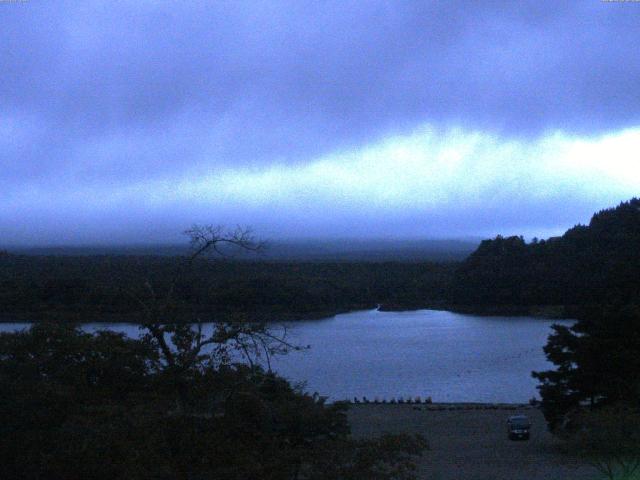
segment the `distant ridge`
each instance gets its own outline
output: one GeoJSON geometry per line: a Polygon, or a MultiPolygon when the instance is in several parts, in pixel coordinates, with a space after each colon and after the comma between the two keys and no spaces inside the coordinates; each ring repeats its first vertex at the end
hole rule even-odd
{"type": "MultiPolygon", "coordinates": [[[[268,240],[265,252],[259,256],[242,252],[229,251],[229,258],[242,260],[289,261],[308,261],[317,262],[336,261],[340,262],[357,261],[373,262],[386,261],[461,261],[474,251],[480,240],[467,239],[381,240],[359,240],[350,239],[322,240],[318,239],[302,240],[293,240],[268,240]]],[[[156,256],[174,256],[186,254],[189,248],[185,245],[171,244],[148,245],[90,246],[22,247],[5,247],[12,253],[30,255],[78,256],[111,255],[156,256]]]]}

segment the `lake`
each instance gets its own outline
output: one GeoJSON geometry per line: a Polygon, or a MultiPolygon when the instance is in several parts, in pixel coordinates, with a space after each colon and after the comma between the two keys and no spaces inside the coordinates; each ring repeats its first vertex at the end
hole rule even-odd
{"type": "MultiPolygon", "coordinates": [[[[554,323],[572,325],[572,320],[551,320],[529,317],[485,317],[434,310],[424,310],[401,312],[384,312],[369,310],[338,315],[326,319],[283,323],[288,331],[288,339],[299,345],[311,345],[309,349],[274,358],[273,369],[294,382],[306,381],[306,390],[328,396],[333,400],[360,398],[379,399],[430,397],[436,402],[525,402],[537,395],[536,382],[531,376],[531,371],[553,368],[545,359],[542,349],[554,323]]],[[[138,336],[138,326],[125,324],[86,324],[87,330],[108,328],[138,336]]],[[[29,324],[0,324],[0,331],[16,330],[29,324]]]]}

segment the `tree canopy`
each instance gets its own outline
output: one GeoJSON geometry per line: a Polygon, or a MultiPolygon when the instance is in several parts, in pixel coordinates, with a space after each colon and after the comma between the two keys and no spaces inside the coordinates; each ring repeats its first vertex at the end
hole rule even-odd
{"type": "Polygon", "coordinates": [[[556,305],[570,307],[567,312],[572,315],[583,306],[638,303],[640,295],[640,200],[635,198],[614,208],[603,210],[594,214],[588,226],[578,225],[568,230],[563,236],[526,243],[522,237],[498,237],[493,240],[485,240],[471,256],[459,266],[452,281],[451,302],[460,305],[519,306],[556,305]]]}
{"type": "Polygon", "coordinates": [[[544,349],[548,359],[556,366],[555,370],[534,372],[533,376],[541,382],[539,388],[542,398],[542,409],[550,426],[553,430],[569,419],[571,413],[577,411],[582,407],[595,409],[623,402],[640,403],[640,319],[640,310],[632,305],[622,307],[599,307],[583,313],[583,317],[571,327],[557,325],[553,326],[554,331],[544,349]]]}
{"type": "Polygon", "coordinates": [[[41,323],[24,332],[0,334],[0,458],[5,478],[45,479],[198,479],[211,478],[242,479],[321,479],[329,467],[334,479],[369,478],[392,479],[412,479],[413,469],[412,457],[425,449],[425,441],[418,437],[396,436],[357,441],[350,439],[344,404],[326,405],[322,397],[307,394],[293,387],[285,380],[255,365],[208,361],[195,363],[182,372],[181,409],[176,408],[176,372],[157,363],[160,353],[151,343],[112,332],[85,333],[74,325],[41,323]]]}

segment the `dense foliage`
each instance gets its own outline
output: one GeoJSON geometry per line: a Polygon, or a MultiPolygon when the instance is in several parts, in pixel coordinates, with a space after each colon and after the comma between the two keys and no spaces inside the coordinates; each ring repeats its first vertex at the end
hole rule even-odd
{"type": "MultiPolygon", "coordinates": [[[[378,303],[393,308],[417,308],[443,301],[455,264],[418,263],[278,263],[199,259],[176,283],[172,307],[176,317],[191,321],[195,319],[216,320],[242,315],[253,320],[292,319],[323,316],[353,309],[374,308],[378,303]]],[[[148,299],[150,293],[143,286],[151,278],[157,291],[165,292],[173,282],[176,269],[183,259],[179,257],[145,256],[39,256],[5,255],[0,258],[0,318],[40,320],[50,318],[83,322],[94,320],[132,320],[139,312],[139,301],[148,299]]]]}
{"type": "Polygon", "coordinates": [[[522,237],[504,237],[483,241],[476,251],[458,268],[452,283],[451,300],[454,304],[492,307],[554,305],[569,307],[592,305],[636,303],[640,297],[640,205],[640,199],[633,199],[614,208],[601,211],[593,216],[588,226],[579,225],[567,231],[564,236],[526,243],[522,237]]]}
{"type": "Polygon", "coordinates": [[[626,306],[617,308],[607,307],[594,308],[584,313],[581,319],[571,327],[555,325],[553,333],[544,349],[548,359],[557,367],[554,371],[534,372],[533,376],[541,381],[539,388],[542,398],[542,407],[546,418],[552,429],[562,425],[569,418],[571,413],[577,411],[583,406],[595,409],[623,402],[640,404],[640,312],[636,307],[626,306]]]}
{"type": "MultiPolygon", "coordinates": [[[[0,455],[3,478],[62,480],[85,479],[273,479],[413,479],[412,457],[425,449],[425,441],[419,437],[393,436],[357,441],[350,438],[343,405],[325,405],[321,397],[304,394],[291,387],[285,380],[254,366],[231,363],[216,349],[197,357],[197,361],[168,364],[162,360],[163,353],[147,336],[137,341],[112,332],[84,333],[72,325],[39,323],[24,333],[0,334],[0,455]],[[183,403],[176,405],[176,374],[189,387],[180,393],[183,403]]],[[[176,354],[193,352],[193,345],[185,344],[175,350],[176,354]]]]}
{"type": "Polygon", "coordinates": [[[580,320],[572,327],[556,325],[545,349],[547,358],[557,366],[555,370],[532,373],[540,381],[539,389],[542,397],[542,408],[550,429],[564,440],[569,451],[585,459],[611,480],[633,480],[640,466],[640,310],[630,306],[618,307],[601,307],[583,311],[580,320]]]}

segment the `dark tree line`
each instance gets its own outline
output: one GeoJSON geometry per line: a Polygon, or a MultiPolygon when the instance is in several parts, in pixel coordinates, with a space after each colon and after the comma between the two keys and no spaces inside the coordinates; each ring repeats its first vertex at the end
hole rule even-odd
{"type": "MultiPolygon", "coordinates": [[[[197,258],[189,270],[175,284],[172,302],[175,314],[187,321],[197,316],[204,320],[232,318],[240,315],[257,320],[276,320],[321,317],[349,310],[373,308],[379,303],[397,308],[417,308],[444,301],[455,264],[389,262],[385,263],[293,263],[197,258]]],[[[152,276],[157,289],[164,292],[169,286],[181,261],[180,257],[128,256],[36,256],[8,255],[0,258],[0,318],[39,320],[47,318],[73,320],[80,322],[100,320],[132,320],[141,306],[136,298],[151,299],[151,293],[144,287],[144,279],[152,276]]]]}
{"type": "Polygon", "coordinates": [[[567,307],[572,315],[583,306],[637,303],[640,295],[640,200],[635,198],[614,208],[601,211],[593,216],[588,226],[579,225],[567,231],[563,236],[526,243],[522,237],[504,237],[483,241],[479,247],[457,270],[451,285],[451,302],[458,305],[499,306],[524,306],[555,305],[567,307]]]}

